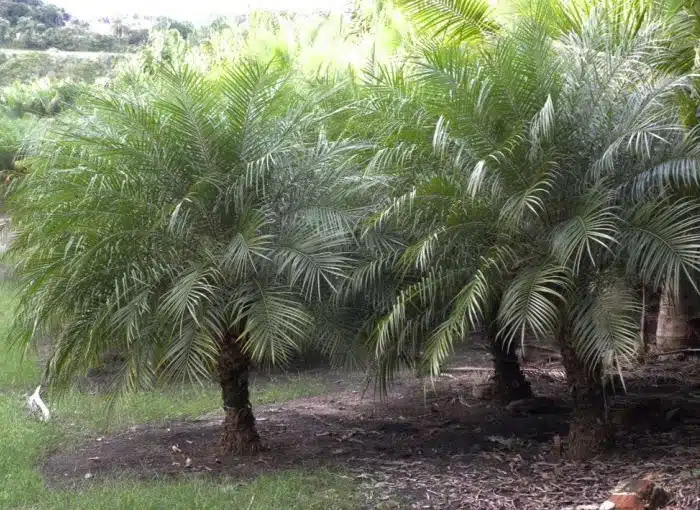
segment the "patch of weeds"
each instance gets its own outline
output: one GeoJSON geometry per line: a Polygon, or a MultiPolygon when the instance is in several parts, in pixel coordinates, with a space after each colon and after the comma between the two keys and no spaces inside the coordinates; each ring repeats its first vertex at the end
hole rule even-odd
{"type": "MultiPolygon", "coordinates": [[[[203,386],[191,384],[160,387],[150,392],[142,391],[126,395],[117,401],[111,413],[107,414],[106,396],[72,391],[60,401],[51,406],[56,420],[70,427],[79,435],[85,432],[104,432],[122,429],[138,424],[164,422],[182,419],[196,419],[206,415],[222,413],[220,388],[212,384],[203,386]]],[[[278,376],[272,379],[264,379],[253,381],[251,392],[253,405],[260,405],[285,402],[299,398],[323,394],[327,389],[321,380],[302,376],[278,376]]]]}

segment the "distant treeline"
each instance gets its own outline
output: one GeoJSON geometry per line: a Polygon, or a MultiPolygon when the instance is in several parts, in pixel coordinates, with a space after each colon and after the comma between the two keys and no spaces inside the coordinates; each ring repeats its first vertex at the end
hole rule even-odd
{"type": "MultiPolygon", "coordinates": [[[[89,24],[74,17],[58,6],[38,0],[0,0],[0,47],[5,48],[43,50],[53,48],[66,51],[91,51],[122,52],[131,50],[147,42],[150,30],[141,26],[132,26],[123,20],[105,18],[101,21],[110,27],[109,33],[98,33],[92,30],[89,24]]],[[[148,20],[153,28],[171,28],[177,30],[184,38],[195,29],[192,24],[161,17],[148,20]]]]}

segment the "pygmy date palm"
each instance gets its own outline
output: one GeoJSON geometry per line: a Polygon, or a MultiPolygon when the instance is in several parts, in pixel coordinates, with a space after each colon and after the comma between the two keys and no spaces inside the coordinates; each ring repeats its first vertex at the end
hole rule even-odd
{"type": "Polygon", "coordinates": [[[432,51],[409,80],[426,89],[424,103],[441,116],[430,136],[432,151],[399,141],[392,150],[393,160],[425,176],[424,182],[389,206],[381,218],[403,223],[418,240],[410,250],[418,267],[426,271],[418,283],[404,292],[375,333],[377,352],[392,352],[407,336],[406,326],[416,323],[429,332],[424,351],[424,364],[434,372],[453,347],[478,323],[490,325],[507,346],[528,338],[555,339],[561,349],[575,407],[569,437],[571,456],[584,457],[610,444],[613,437],[604,402],[604,373],[632,361],[639,346],[639,299],[634,286],[640,284],[678,289],[683,281],[692,283],[700,266],[700,203],[683,195],[698,182],[698,131],[687,131],[679,121],[676,96],[694,86],[690,76],[668,76],[661,65],[671,49],[664,24],[655,19],[643,20],[591,15],[583,21],[584,30],[551,34],[547,9],[539,7],[495,38],[494,43],[472,58],[448,47],[432,51]],[[635,29],[621,30],[620,24],[631,22],[635,29]]]}
{"type": "MultiPolygon", "coordinates": [[[[367,97],[360,98],[359,116],[376,142],[376,153],[369,170],[391,176],[398,199],[378,216],[373,228],[400,233],[401,247],[387,252],[375,265],[393,260],[392,268],[400,274],[398,295],[377,325],[372,344],[379,358],[382,377],[387,377],[401,365],[415,363],[417,354],[424,354],[423,369],[436,372],[446,357],[445,349],[436,358],[431,337],[450,316],[456,297],[466,285],[483,299],[477,309],[469,313],[470,329],[484,329],[494,359],[496,396],[506,401],[532,396],[512,346],[497,341],[496,315],[502,289],[489,289],[472,279],[475,274],[500,268],[511,252],[502,242],[515,239],[517,232],[500,228],[498,204],[485,197],[471,197],[467,191],[473,186],[461,166],[484,159],[495,158],[517,139],[527,121],[539,110],[552,77],[547,59],[540,59],[538,51],[549,51],[535,35],[523,31],[494,37],[487,4],[479,1],[435,2],[401,2],[412,16],[422,18],[420,24],[429,36],[414,58],[397,67],[375,66],[365,87],[367,97]],[[463,150],[456,165],[451,150],[441,150],[450,137],[460,137],[463,150]],[[444,34],[443,24],[456,22],[464,28],[444,34]]],[[[454,335],[466,340],[471,332],[462,330],[454,335]]]]}
{"type": "Polygon", "coordinates": [[[63,388],[107,350],[119,349],[126,359],[115,384],[118,389],[149,388],[159,376],[201,380],[217,373],[226,414],[222,443],[229,452],[256,451],[260,444],[249,399],[248,376],[251,363],[282,363],[306,341],[326,341],[329,336],[316,333],[318,301],[327,299],[348,264],[348,233],[353,231],[359,214],[349,204],[358,182],[349,188],[347,174],[355,174],[350,146],[328,141],[320,128],[317,104],[299,96],[293,82],[278,65],[240,61],[210,77],[186,68],[160,68],[139,95],[103,93],[81,105],[80,115],[63,125],[30,164],[32,171],[12,189],[10,211],[19,234],[12,249],[18,261],[21,302],[14,329],[16,339],[28,343],[42,335],[52,338],[54,352],[44,374],[50,384],[63,388]]]}

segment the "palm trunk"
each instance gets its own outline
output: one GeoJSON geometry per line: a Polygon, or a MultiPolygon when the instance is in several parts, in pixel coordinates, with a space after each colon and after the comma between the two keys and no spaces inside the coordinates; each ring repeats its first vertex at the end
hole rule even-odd
{"type": "Polygon", "coordinates": [[[642,298],[642,302],[640,320],[640,342],[638,354],[638,358],[643,361],[644,356],[647,351],[648,345],[648,338],[646,326],[647,320],[647,304],[646,291],[644,287],[642,287],[641,292],[642,298]]]}
{"type": "Polygon", "coordinates": [[[514,401],[533,397],[531,386],[525,377],[520,364],[520,359],[516,353],[515,348],[512,342],[506,346],[498,339],[497,317],[500,305],[500,295],[499,298],[493,301],[490,311],[490,319],[487,323],[485,332],[491,353],[493,357],[494,373],[492,379],[493,391],[495,399],[506,403],[514,401]]]}
{"type": "Polygon", "coordinates": [[[220,345],[220,354],[218,362],[218,369],[224,405],[225,415],[222,433],[222,451],[227,454],[238,454],[255,453],[261,449],[260,440],[255,424],[255,420],[250,402],[248,385],[250,364],[250,356],[243,350],[240,340],[230,334],[220,345]]]}
{"type": "Polygon", "coordinates": [[[680,301],[680,297],[674,297],[667,287],[662,294],[659,309],[656,333],[656,342],[657,348],[661,351],[670,351],[689,347],[692,337],[687,314],[685,309],[680,301]]]}
{"type": "Polygon", "coordinates": [[[571,458],[579,460],[589,458],[610,448],[614,445],[614,429],[606,411],[604,391],[602,383],[602,369],[599,365],[596,370],[591,371],[580,359],[567,339],[563,339],[560,343],[562,350],[562,357],[573,402],[573,411],[569,426],[569,434],[568,439],[569,445],[568,454],[571,458]]]}
{"type": "Polygon", "coordinates": [[[525,377],[521,367],[519,359],[515,352],[515,349],[511,346],[505,347],[493,337],[489,339],[490,349],[493,357],[494,373],[492,380],[495,398],[504,402],[508,402],[533,397],[531,386],[525,377]]]}

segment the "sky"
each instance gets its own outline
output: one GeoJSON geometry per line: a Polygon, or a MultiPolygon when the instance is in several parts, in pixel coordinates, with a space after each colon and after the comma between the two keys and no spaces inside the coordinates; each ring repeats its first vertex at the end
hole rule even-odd
{"type": "Polygon", "coordinates": [[[245,13],[253,8],[269,10],[289,10],[300,11],[318,9],[325,10],[339,8],[348,0],[195,0],[109,0],[105,1],[87,0],[48,0],[49,3],[53,3],[62,7],[72,15],[80,19],[89,20],[104,16],[110,16],[138,14],[142,16],[151,16],[162,15],[181,20],[188,20],[196,23],[209,21],[218,15],[227,15],[245,13]]]}

